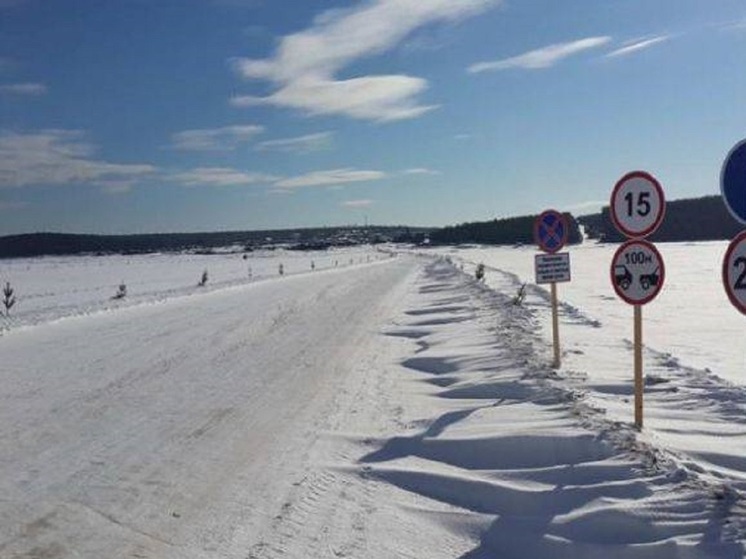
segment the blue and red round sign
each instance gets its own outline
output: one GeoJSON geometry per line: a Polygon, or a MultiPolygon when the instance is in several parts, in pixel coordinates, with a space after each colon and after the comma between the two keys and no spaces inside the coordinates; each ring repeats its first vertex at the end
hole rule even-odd
{"type": "Polygon", "coordinates": [[[563,214],[555,210],[550,209],[542,212],[534,222],[534,237],[535,241],[541,250],[550,254],[558,251],[564,247],[568,239],[569,231],[566,219],[563,214]]]}

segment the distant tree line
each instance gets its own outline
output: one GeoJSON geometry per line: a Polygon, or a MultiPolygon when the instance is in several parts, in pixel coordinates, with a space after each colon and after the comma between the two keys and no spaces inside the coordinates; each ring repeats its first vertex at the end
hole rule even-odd
{"type": "Polygon", "coordinates": [[[189,250],[209,255],[215,249],[230,246],[237,246],[238,250],[249,252],[256,249],[280,246],[300,250],[316,250],[336,246],[345,246],[392,241],[407,234],[421,234],[428,229],[399,226],[387,226],[311,228],[286,230],[151,234],[125,235],[90,235],[47,233],[35,233],[0,237],[0,258],[55,255],[96,254],[140,254],[158,252],[173,252],[189,250]]]}
{"type": "MultiPolygon", "coordinates": [[[[720,196],[709,196],[701,198],[667,201],[664,219],[659,229],[649,239],[656,242],[720,240],[729,239],[745,228],[731,216],[720,196]]],[[[590,238],[606,242],[620,242],[626,240],[615,228],[611,219],[609,206],[602,208],[602,213],[578,217],[578,221],[584,226],[586,235],[590,238]]]]}
{"type": "MultiPolygon", "coordinates": [[[[430,232],[430,241],[435,244],[486,244],[501,245],[534,244],[534,223],[538,216],[531,215],[481,222],[470,222],[444,228],[430,232]]],[[[576,244],[582,242],[582,235],[576,219],[570,213],[564,213],[569,229],[568,244],[576,244]]]]}

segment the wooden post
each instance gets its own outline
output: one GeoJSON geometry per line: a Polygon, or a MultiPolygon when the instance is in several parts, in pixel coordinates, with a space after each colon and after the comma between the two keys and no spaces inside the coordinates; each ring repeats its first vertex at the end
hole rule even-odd
{"type": "Polygon", "coordinates": [[[557,295],[557,287],[555,282],[551,282],[551,295],[552,317],[553,341],[554,357],[553,368],[560,368],[561,364],[560,339],[559,334],[558,304],[557,295]]]}
{"type": "Polygon", "coordinates": [[[638,429],[642,429],[643,425],[643,372],[642,349],[642,305],[634,305],[634,373],[635,395],[635,425],[638,429]]]}

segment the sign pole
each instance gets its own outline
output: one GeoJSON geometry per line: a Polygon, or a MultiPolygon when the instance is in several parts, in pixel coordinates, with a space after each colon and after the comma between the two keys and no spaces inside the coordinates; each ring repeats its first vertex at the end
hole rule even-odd
{"type": "Polygon", "coordinates": [[[624,175],[613,187],[609,208],[612,221],[618,231],[630,239],[619,247],[612,260],[611,271],[612,285],[618,296],[634,308],[634,343],[633,348],[635,401],[634,406],[634,424],[639,431],[643,426],[643,397],[644,393],[642,339],[642,306],[656,297],[665,280],[665,265],[656,246],[643,239],[656,231],[661,224],[665,214],[665,196],[660,183],[649,173],[642,171],[633,171],[624,175]]]}
{"type": "Polygon", "coordinates": [[[638,429],[642,429],[643,425],[643,370],[642,347],[642,306],[638,304],[634,306],[634,373],[635,395],[635,425],[638,429]]]}
{"type": "Polygon", "coordinates": [[[557,369],[561,367],[561,358],[560,343],[559,328],[558,305],[557,289],[556,282],[551,282],[551,295],[552,317],[553,340],[554,358],[553,367],[557,369]]]}
{"type": "Polygon", "coordinates": [[[558,311],[557,282],[570,281],[570,266],[569,253],[556,253],[567,243],[569,232],[568,224],[564,215],[558,211],[549,209],[541,213],[534,222],[534,237],[540,249],[547,254],[535,256],[536,283],[551,283],[552,333],[554,357],[552,368],[559,369],[561,365],[561,357],[559,331],[559,315],[558,311]]]}

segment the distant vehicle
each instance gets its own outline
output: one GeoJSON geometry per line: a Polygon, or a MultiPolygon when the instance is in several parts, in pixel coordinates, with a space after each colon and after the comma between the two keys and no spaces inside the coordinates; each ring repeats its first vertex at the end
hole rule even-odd
{"type": "Polygon", "coordinates": [[[614,281],[622,290],[626,291],[632,283],[633,277],[631,273],[625,265],[616,265],[614,268],[614,281]]]}
{"type": "Polygon", "coordinates": [[[648,274],[644,274],[640,276],[640,283],[642,288],[647,291],[651,286],[657,286],[660,280],[660,277],[658,273],[659,269],[660,268],[656,268],[652,273],[648,274]]]}

